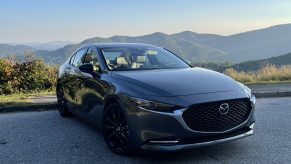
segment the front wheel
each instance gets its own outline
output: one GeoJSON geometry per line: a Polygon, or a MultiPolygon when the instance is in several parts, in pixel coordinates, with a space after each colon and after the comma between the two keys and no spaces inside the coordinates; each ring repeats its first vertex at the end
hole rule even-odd
{"type": "Polygon", "coordinates": [[[107,145],[110,149],[113,152],[117,154],[124,155],[128,155],[132,154],[132,151],[130,147],[129,133],[128,126],[125,116],[119,104],[115,103],[110,105],[105,109],[105,111],[103,119],[103,125],[102,130],[103,128],[103,134],[105,141],[107,145]]]}

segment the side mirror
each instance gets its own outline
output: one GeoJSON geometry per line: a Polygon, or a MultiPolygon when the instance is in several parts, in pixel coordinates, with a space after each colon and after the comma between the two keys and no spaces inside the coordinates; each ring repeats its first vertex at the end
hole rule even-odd
{"type": "Polygon", "coordinates": [[[79,66],[79,70],[82,72],[92,74],[94,70],[94,68],[93,64],[89,63],[85,63],[85,64],[79,66]]]}

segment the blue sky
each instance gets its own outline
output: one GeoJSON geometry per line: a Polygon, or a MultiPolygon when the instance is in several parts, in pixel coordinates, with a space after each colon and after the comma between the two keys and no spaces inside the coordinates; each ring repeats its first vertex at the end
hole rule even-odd
{"type": "Polygon", "coordinates": [[[155,32],[174,33],[188,30],[203,33],[212,33],[226,35],[257,29],[279,24],[291,23],[291,0],[224,0],[101,0],[17,0],[2,0],[0,4],[0,42],[32,42],[36,41],[40,42],[53,41],[81,41],[85,39],[97,36],[106,37],[114,35],[127,35],[134,36],[147,34],[155,32]]]}

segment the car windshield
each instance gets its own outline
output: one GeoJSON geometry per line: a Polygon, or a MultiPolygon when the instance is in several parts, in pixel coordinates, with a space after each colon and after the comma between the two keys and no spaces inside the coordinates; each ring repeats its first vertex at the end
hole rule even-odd
{"type": "Polygon", "coordinates": [[[189,65],[175,55],[168,51],[164,49],[160,48],[146,48],[148,47],[140,48],[141,47],[135,48],[130,48],[126,47],[122,48],[118,47],[119,48],[105,48],[101,49],[107,65],[110,70],[124,71],[131,70],[137,70],[156,69],[160,69],[183,68],[187,68],[190,66],[189,65]]]}

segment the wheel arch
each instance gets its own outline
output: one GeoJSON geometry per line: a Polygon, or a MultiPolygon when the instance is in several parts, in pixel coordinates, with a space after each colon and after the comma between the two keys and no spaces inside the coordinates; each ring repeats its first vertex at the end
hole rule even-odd
{"type": "Polygon", "coordinates": [[[104,112],[106,109],[110,104],[117,103],[121,106],[120,99],[119,100],[118,96],[114,95],[110,95],[106,97],[104,103],[103,108],[104,112]]]}

